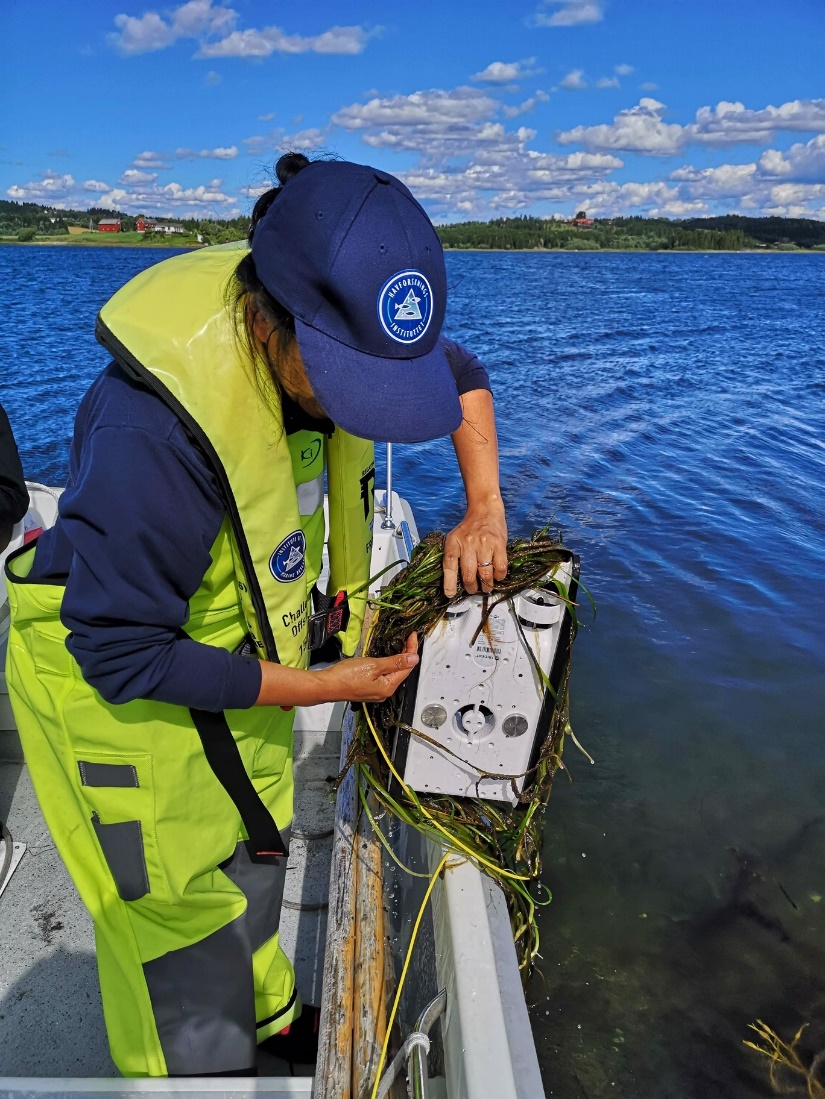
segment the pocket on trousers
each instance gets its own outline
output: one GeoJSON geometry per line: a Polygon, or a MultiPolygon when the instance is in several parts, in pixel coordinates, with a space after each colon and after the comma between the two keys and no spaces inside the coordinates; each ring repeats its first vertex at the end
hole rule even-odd
{"type": "Polygon", "coordinates": [[[141,822],[137,820],[106,824],[102,822],[96,812],[92,814],[93,826],[119,895],[124,901],[135,901],[149,893],[149,882],[144,850],[141,822]]]}
{"type": "Polygon", "coordinates": [[[161,901],[168,900],[168,882],[158,851],[153,774],[153,757],[148,753],[97,751],[75,748],[75,776],[79,783],[78,793],[83,800],[119,896],[124,900],[137,900],[151,892],[154,899],[161,901]]]}

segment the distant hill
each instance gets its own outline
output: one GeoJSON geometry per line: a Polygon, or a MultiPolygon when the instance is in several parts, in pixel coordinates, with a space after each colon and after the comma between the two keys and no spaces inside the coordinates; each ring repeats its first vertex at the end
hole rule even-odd
{"type": "MultiPolygon", "coordinates": [[[[736,250],[762,248],[770,250],[825,250],[825,222],[808,219],[730,216],[678,219],[632,217],[594,220],[588,224],[525,216],[436,226],[444,247],[459,249],[561,249],[574,251],[595,250],[736,250]]],[[[68,225],[96,226],[100,218],[121,218],[125,232],[134,229],[135,218],[115,210],[91,207],[85,210],[64,210],[42,205],[0,200],[0,236],[14,236],[22,229],[33,228],[39,236],[68,234],[68,225]]],[[[181,218],[158,219],[175,222],[212,244],[245,238],[250,219],[244,217],[228,220],[181,218]]]]}
{"type": "MultiPolygon", "coordinates": [[[[134,231],[136,218],[116,210],[91,207],[85,210],[65,209],[31,203],[0,200],[0,236],[15,237],[22,229],[33,229],[38,237],[68,235],[68,226],[75,225],[96,229],[98,221],[102,219],[116,218],[121,220],[124,233],[134,231]]],[[[167,217],[153,220],[181,225],[193,235],[198,234],[208,243],[221,243],[246,237],[249,221],[248,217],[223,221],[187,218],[167,217]]]]}
{"type": "Polygon", "coordinates": [[[727,216],[678,220],[636,217],[593,220],[586,224],[524,216],[437,226],[444,247],[463,249],[665,250],[734,250],[765,248],[774,250],[805,249],[825,250],[825,223],[808,219],[758,218],[727,216]]]}

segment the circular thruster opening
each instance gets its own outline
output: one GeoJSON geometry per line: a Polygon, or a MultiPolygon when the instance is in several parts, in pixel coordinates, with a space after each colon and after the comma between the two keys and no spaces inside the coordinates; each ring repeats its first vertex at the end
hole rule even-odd
{"type": "Polygon", "coordinates": [[[495,718],[491,710],[483,704],[475,705],[469,704],[460,708],[454,716],[457,731],[470,740],[476,740],[489,734],[495,726],[495,718]]]}
{"type": "Polygon", "coordinates": [[[436,704],[432,704],[425,707],[421,713],[421,723],[427,727],[435,729],[439,728],[447,721],[447,711],[443,706],[436,704]]]}
{"type": "Polygon", "coordinates": [[[522,736],[528,731],[528,721],[524,716],[517,714],[512,714],[505,719],[502,726],[504,734],[508,737],[513,738],[522,736]]]}

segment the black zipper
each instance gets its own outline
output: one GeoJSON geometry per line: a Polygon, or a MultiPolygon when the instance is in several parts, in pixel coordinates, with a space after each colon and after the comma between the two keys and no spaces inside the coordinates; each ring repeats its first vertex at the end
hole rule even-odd
{"type": "Polygon", "coordinates": [[[159,397],[177,416],[187,432],[199,446],[211,464],[223,491],[226,505],[244,568],[252,602],[255,609],[267,657],[271,661],[279,663],[274,636],[270,625],[266,608],[229,480],[218,455],[204,431],[188,411],[169,391],[113,334],[98,314],[95,327],[95,337],[113,356],[124,369],[159,397]]]}

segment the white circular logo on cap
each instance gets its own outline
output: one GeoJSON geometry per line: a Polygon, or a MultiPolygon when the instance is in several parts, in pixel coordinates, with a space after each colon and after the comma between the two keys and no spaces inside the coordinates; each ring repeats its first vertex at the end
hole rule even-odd
{"type": "Polygon", "coordinates": [[[424,335],[429,325],[433,310],[431,286],[425,276],[417,270],[407,270],[395,274],[385,283],[379,294],[377,303],[378,315],[383,329],[390,338],[401,344],[413,344],[424,335]]]}

